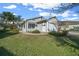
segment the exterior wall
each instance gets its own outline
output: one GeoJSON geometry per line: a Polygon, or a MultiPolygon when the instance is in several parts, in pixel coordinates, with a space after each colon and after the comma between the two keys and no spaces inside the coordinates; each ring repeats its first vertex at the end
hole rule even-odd
{"type": "Polygon", "coordinates": [[[48,32],[48,22],[44,23],[42,25],[42,32],[48,32]]]}
{"type": "Polygon", "coordinates": [[[48,22],[40,24],[39,23],[37,29],[41,32],[48,32],[53,31],[57,31],[57,29],[55,25],[48,22]]]}
{"type": "Polygon", "coordinates": [[[37,29],[41,32],[48,32],[48,30],[47,26],[48,26],[47,22],[39,24],[38,23],[37,29]]]}
{"type": "MultiPolygon", "coordinates": [[[[28,20],[26,24],[27,24],[26,27],[27,30],[25,31],[28,32],[38,29],[38,27],[40,27],[41,26],[36,24],[38,23],[35,22],[42,20],[41,18],[37,18],[29,20],[28,20]],[[28,24],[30,23],[34,23],[36,25],[38,25],[34,27],[36,28],[28,28],[28,24]]],[[[24,29],[23,29],[24,31],[26,30],[24,29]]],[[[41,28],[39,28],[39,29],[40,29],[41,28]]]]}
{"type": "Polygon", "coordinates": [[[55,18],[51,18],[49,21],[38,24],[35,22],[42,20],[46,20],[42,18],[39,18],[35,19],[33,21],[33,19],[26,21],[24,25],[22,27],[22,31],[25,32],[29,32],[35,30],[39,30],[41,32],[46,32],[53,31],[57,31],[57,21],[55,18]],[[30,23],[35,23],[36,24],[35,28],[28,28],[28,24],[30,23]],[[56,25],[52,24],[55,23],[56,25]]]}
{"type": "Polygon", "coordinates": [[[28,22],[25,22],[24,24],[20,26],[20,31],[23,32],[27,32],[28,27],[26,26],[28,26],[28,22]]]}
{"type": "Polygon", "coordinates": [[[61,26],[61,30],[69,30],[74,28],[75,27],[79,27],[79,25],[67,25],[69,26],[64,27],[66,26],[61,26]]]}
{"type": "Polygon", "coordinates": [[[42,29],[42,24],[37,24],[37,31],[38,29],[41,33],[42,29]]]}
{"type": "Polygon", "coordinates": [[[22,32],[26,32],[26,22],[22,27],[22,32]]]}
{"type": "Polygon", "coordinates": [[[69,29],[74,29],[74,27],[79,27],[79,25],[69,25],[69,29]]]}
{"type": "Polygon", "coordinates": [[[31,24],[35,24],[35,28],[29,28],[29,24],[30,24],[32,23],[28,22],[27,27],[27,32],[30,32],[36,29],[36,23],[34,22],[31,24]]]}
{"type": "Polygon", "coordinates": [[[56,18],[57,17],[53,17],[51,18],[50,18],[48,22],[49,22],[49,31],[58,31],[58,22],[56,18]]]}
{"type": "Polygon", "coordinates": [[[53,31],[57,31],[57,29],[54,24],[50,24],[49,22],[38,24],[37,25],[35,28],[28,28],[28,22],[26,22],[22,27],[22,31],[25,32],[29,32],[35,30],[39,30],[41,32],[48,32],[53,31]]]}
{"type": "Polygon", "coordinates": [[[49,28],[48,26],[49,32],[52,31],[57,31],[57,29],[55,25],[50,23],[49,24],[49,28]]]}

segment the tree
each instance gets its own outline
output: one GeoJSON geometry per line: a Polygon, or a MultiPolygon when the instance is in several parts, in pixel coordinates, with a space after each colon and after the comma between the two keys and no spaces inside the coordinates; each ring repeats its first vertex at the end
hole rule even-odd
{"type": "Polygon", "coordinates": [[[22,20],[21,16],[17,16],[10,12],[2,12],[1,16],[0,14],[1,18],[3,18],[5,25],[4,29],[5,27],[5,29],[10,26],[10,27],[14,26],[18,26],[16,25],[20,23],[19,22],[22,20]]]}
{"type": "MultiPolygon", "coordinates": [[[[4,23],[4,19],[2,14],[0,14],[0,28],[4,28],[3,29],[4,31],[6,26],[4,23]]],[[[1,31],[2,29],[0,29],[1,31]]]]}

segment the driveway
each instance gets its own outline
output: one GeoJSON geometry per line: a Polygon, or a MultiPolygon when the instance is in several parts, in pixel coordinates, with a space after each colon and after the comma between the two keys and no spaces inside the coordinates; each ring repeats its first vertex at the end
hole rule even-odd
{"type": "Polygon", "coordinates": [[[69,30],[68,35],[77,36],[79,35],[79,32],[74,31],[70,31],[69,30]]]}
{"type": "Polygon", "coordinates": [[[23,34],[30,35],[47,35],[49,34],[45,32],[43,33],[34,33],[22,32],[23,34]]]}

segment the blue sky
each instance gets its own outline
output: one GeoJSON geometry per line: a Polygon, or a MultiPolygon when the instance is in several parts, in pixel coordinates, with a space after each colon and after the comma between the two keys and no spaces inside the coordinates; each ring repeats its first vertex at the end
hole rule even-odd
{"type": "MultiPolygon", "coordinates": [[[[74,7],[66,10],[64,12],[61,13],[60,11],[62,11],[62,9],[61,8],[62,6],[59,3],[52,3],[52,4],[43,4],[43,3],[0,3],[0,13],[2,13],[3,11],[9,11],[9,12],[12,12],[14,15],[21,15],[22,16],[22,18],[29,19],[31,18],[42,16],[46,18],[53,17],[53,16],[56,16],[58,20],[79,20],[79,14],[78,13],[79,12],[79,6],[78,5],[74,7]],[[53,12],[53,11],[59,11],[59,12],[53,12]],[[61,10],[59,11],[59,10],[61,10]],[[53,10],[52,9],[53,9],[53,10]],[[51,14],[51,15],[50,15],[51,14]]],[[[66,3],[66,4],[64,4],[63,9],[69,5],[66,3]]]]}

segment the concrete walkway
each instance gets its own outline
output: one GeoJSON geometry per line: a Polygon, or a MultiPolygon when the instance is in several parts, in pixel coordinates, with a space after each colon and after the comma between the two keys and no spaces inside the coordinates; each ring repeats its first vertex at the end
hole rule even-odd
{"type": "Polygon", "coordinates": [[[21,32],[22,34],[31,35],[47,35],[49,34],[45,32],[43,33],[31,33],[25,32],[21,32]]]}
{"type": "Polygon", "coordinates": [[[70,31],[69,33],[68,31],[68,35],[75,36],[79,36],[79,32],[74,31],[70,31]]]}

